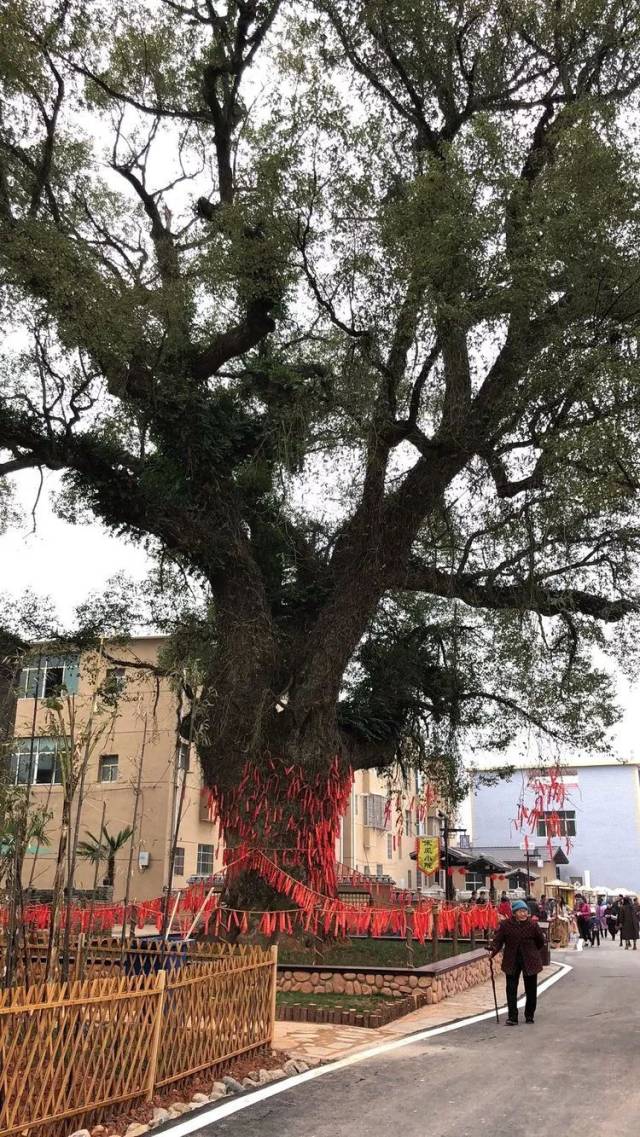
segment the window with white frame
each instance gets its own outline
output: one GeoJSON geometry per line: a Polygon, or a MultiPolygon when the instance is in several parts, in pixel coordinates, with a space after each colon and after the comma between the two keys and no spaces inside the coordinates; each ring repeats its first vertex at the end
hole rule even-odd
{"type": "Polygon", "coordinates": [[[214,870],[214,846],[207,844],[199,844],[198,846],[196,871],[198,875],[211,875],[214,870]]]}
{"type": "Polygon", "coordinates": [[[387,859],[390,860],[393,858],[393,838],[391,834],[387,834],[387,859]]]}
{"type": "Polygon", "coordinates": [[[185,851],[183,847],[175,847],[174,866],[174,876],[178,876],[180,877],[184,876],[185,868],[185,851]]]}
{"type": "Polygon", "coordinates": [[[412,836],[412,817],[410,809],[405,809],[405,836],[409,837],[412,836]]]}
{"type": "Polygon", "coordinates": [[[477,891],[486,887],[486,874],[474,871],[467,871],[465,887],[466,891],[477,891]]]}
{"type": "Polygon", "coordinates": [[[69,694],[77,694],[79,672],[77,655],[60,656],[48,655],[30,659],[21,671],[18,686],[18,698],[51,698],[60,695],[63,691],[69,694]]]}
{"type": "Polygon", "coordinates": [[[408,889],[412,889],[412,870],[408,869],[407,872],[407,885],[408,889]]]}
{"type": "Polygon", "coordinates": [[[380,879],[383,875],[383,865],[381,864],[377,864],[376,867],[376,876],[380,879]]]}
{"type": "Polygon", "coordinates": [[[385,820],[385,798],[381,795],[373,794],[363,795],[363,822],[365,826],[371,827],[380,830],[386,829],[385,820]]]}
{"type": "Polygon", "coordinates": [[[121,666],[108,667],[105,676],[100,693],[104,701],[108,703],[115,703],[122,694],[125,688],[126,682],[126,675],[125,668],[121,666]]]}
{"type": "Polygon", "coordinates": [[[9,766],[11,783],[17,785],[53,785],[62,783],[62,774],[58,752],[58,743],[56,739],[41,737],[14,740],[9,766]]]}
{"type": "Polygon", "coordinates": [[[99,775],[98,780],[102,783],[111,783],[118,781],[118,770],[119,758],[117,754],[102,754],[99,759],[99,775]]]}
{"type": "Polygon", "coordinates": [[[553,812],[546,812],[538,819],[537,826],[537,835],[540,837],[572,837],[576,836],[576,816],[575,811],[557,811],[553,812]]]}

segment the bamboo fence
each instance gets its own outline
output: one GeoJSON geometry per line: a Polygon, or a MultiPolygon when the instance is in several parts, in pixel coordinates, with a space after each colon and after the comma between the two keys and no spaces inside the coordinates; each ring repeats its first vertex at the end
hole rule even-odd
{"type": "MultiPolygon", "coordinates": [[[[156,938],[129,938],[123,942],[112,937],[86,937],[81,934],[73,937],[69,952],[69,976],[77,980],[81,979],[114,977],[134,971],[143,972],[162,966],[166,971],[181,966],[186,959],[190,962],[218,962],[221,967],[227,959],[243,957],[254,950],[253,945],[238,945],[171,941],[164,943],[156,938]]],[[[36,933],[29,936],[21,948],[20,954],[15,962],[16,984],[27,986],[44,981],[48,933],[36,933]]],[[[59,979],[59,961],[55,961],[49,980],[59,979]]],[[[4,943],[0,939],[0,976],[4,966],[4,943]]]]}
{"type": "Polygon", "coordinates": [[[276,952],[247,946],[240,950],[223,945],[210,958],[192,962],[173,951],[144,958],[144,973],[13,988],[0,992],[0,1137],[27,1130],[39,1134],[63,1134],[63,1121],[73,1118],[76,1128],[92,1124],[101,1111],[114,1112],[137,1099],[151,1099],[155,1089],[218,1066],[239,1055],[258,1051],[271,1043],[275,1010],[276,952]]]}

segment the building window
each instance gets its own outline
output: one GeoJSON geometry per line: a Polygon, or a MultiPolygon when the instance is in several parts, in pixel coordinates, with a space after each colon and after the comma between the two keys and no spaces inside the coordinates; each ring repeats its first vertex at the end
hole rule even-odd
{"type": "Polygon", "coordinates": [[[412,826],[411,817],[411,812],[408,808],[405,812],[405,836],[411,837],[412,833],[411,830],[412,826]]]}
{"type": "Polygon", "coordinates": [[[363,869],[363,875],[368,876],[370,876],[370,865],[366,864],[363,869]]]}
{"type": "Polygon", "coordinates": [[[427,822],[427,835],[433,837],[437,837],[441,836],[441,827],[439,819],[436,817],[428,817],[427,822]]]}
{"type": "Polygon", "coordinates": [[[108,703],[115,703],[124,691],[126,680],[125,667],[111,667],[106,670],[105,678],[100,691],[103,700],[108,703]]]}
{"type": "Polygon", "coordinates": [[[466,883],[465,887],[467,891],[477,891],[486,888],[486,874],[474,871],[472,872],[467,871],[466,876],[466,883]]]}
{"type": "Polygon", "coordinates": [[[398,857],[401,858],[403,854],[403,840],[402,835],[398,835],[397,840],[397,847],[398,857]]]}
{"type": "Polygon", "coordinates": [[[60,761],[57,756],[58,744],[55,739],[41,737],[35,738],[15,739],[10,760],[10,781],[16,785],[45,785],[62,784],[62,775],[60,761]]]}
{"type": "Polygon", "coordinates": [[[358,795],[354,793],[354,815],[358,817],[358,795]]]}
{"type": "Polygon", "coordinates": [[[407,885],[408,889],[412,889],[412,872],[409,868],[409,870],[407,870],[407,885]]]}
{"type": "Polygon", "coordinates": [[[183,771],[187,771],[189,768],[189,744],[185,742],[181,742],[178,751],[178,770],[183,771]]]}
{"type": "Polygon", "coordinates": [[[574,837],[576,834],[576,828],[575,811],[558,811],[554,812],[546,812],[538,819],[537,828],[537,835],[540,837],[574,837]]]}
{"type": "Polygon", "coordinates": [[[376,876],[380,879],[383,875],[383,865],[381,864],[377,864],[376,867],[376,876]]]}
{"type": "Polygon", "coordinates": [[[203,844],[198,844],[196,873],[199,875],[211,875],[214,870],[214,849],[213,845],[203,844]]]}
{"type": "Polygon", "coordinates": [[[46,656],[30,660],[20,673],[18,692],[18,698],[49,698],[58,696],[63,692],[70,694],[77,693],[79,672],[77,654],[67,656],[46,656]]]}
{"type": "Polygon", "coordinates": [[[184,876],[185,866],[185,851],[183,847],[175,847],[174,866],[174,875],[180,877],[184,876]]]}
{"type": "Polygon", "coordinates": [[[99,760],[99,768],[98,779],[101,783],[114,782],[118,781],[118,763],[119,759],[117,754],[103,754],[99,760]]]}
{"type": "Polygon", "coordinates": [[[380,830],[386,829],[385,820],[385,800],[382,795],[370,794],[368,795],[363,795],[363,822],[365,826],[371,827],[380,830]]]}
{"type": "Polygon", "coordinates": [[[393,838],[391,834],[387,834],[387,859],[390,860],[393,858],[393,838]]]}
{"type": "Polygon", "coordinates": [[[213,800],[210,795],[210,791],[203,787],[201,790],[199,800],[199,822],[207,824],[213,824],[213,800]]]}

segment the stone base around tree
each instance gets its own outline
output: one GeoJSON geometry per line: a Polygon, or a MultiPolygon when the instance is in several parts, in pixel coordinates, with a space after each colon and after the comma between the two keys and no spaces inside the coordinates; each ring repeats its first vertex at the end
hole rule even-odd
{"type": "MultiPolygon", "coordinates": [[[[399,1012],[390,1006],[391,1015],[382,1021],[388,1022],[421,1006],[436,1004],[453,995],[487,981],[490,975],[489,956],[485,949],[480,949],[416,969],[400,968],[376,968],[372,967],[356,969],[346,966],[305,965],[278,965],[278,990],[284,992],[297,992],[306,996],[329,994],[361,996],[379,995],[407,1004],[407,1009],[399,1012]]],[[[374,1025],[368,1022],[352,1023],[351,1018],[313,1017],[291,1018],[283,1012],[298,1009],[296,1004],[279,1008],[278,1017],[290,1021],[338,1022],[354,1025],[374,1025]]],[[[384,1014],[385,1008],[368,1014],[348,1011],[333,1011],[323,1008],[316,1008],[319,1014],[340,1016],[355,1014],[359,1020],[384,1014]]],[[[307,1002],[299,1012],[310,1010],[307,1002]]]]}

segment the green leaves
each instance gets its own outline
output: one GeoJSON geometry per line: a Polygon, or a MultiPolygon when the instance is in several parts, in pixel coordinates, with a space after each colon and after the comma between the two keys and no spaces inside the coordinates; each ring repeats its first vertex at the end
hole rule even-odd
{"type": "MultiPolygon", "coordinates": [[[[0,409],[0,474],[29,463],[66,471],[60,507],[69,517],[97,516],[115,532],[144,540],[196,588],[203,605],[180,604],[180,575],[156,581],[153,616],[177,634],[169,656],[182,662],[193,650],[206,666],[212,747],[232,763],[244,747],[291,749],[296,763],[334,745],[337,691],[341,730],[378,754],[422,754],[455,762],[463,737],[505,745],[521,725],[563,737],[601,738],[611,717],[608,681],[591,663],[600,636],[586,616],[633,606],[639,547],[639,162],[631,125],[640,84],[640,18],[634,0],[501,3],[496,0],[320,0],[310,5],[160,5],[144,0],[67,10],[10,0],[7,47],[0,48],[0,284],[7,330],[0,409]],[[415,559],[439,575],[432,591],[411,572],[415,559]],[[562,598],[554,608],[541,603],[551,588],[562,598]]],[[[85,617],[118,619],[128,612],[122,596],[85,617]]]]}

